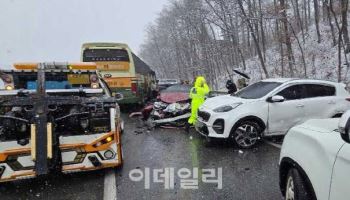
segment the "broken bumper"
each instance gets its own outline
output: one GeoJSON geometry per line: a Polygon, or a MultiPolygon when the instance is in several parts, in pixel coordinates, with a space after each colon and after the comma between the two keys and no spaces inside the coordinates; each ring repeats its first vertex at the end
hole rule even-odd
{"type": "MultiPolygon", "coordinates": [[[[62,164],[61,171],[64,173],[71,173],[75,172],[96,170],[106,168],[117,167],[122,165],[122,153],[120,136],[118,132],[112,132],[108,133],[60,137],[60,148],[62,160],[62,164]]],[[[9,142],[0,142],[0,182],[14,181],[20,179],[33,178],[37,176],[35,169],[35,161],[33,158],[33,150],[31,142],[25,146],[18,145],[16,141],[11,141],[9,142]]]]}

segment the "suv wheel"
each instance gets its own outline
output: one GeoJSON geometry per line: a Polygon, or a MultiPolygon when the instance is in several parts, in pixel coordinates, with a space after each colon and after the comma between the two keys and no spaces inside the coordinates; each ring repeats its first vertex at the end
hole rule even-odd
{"type": "Polygon", "coordinates": [[[286,177],[286,182],[285,199],[288,200],[308,200],[312,199],[312,196],[308,190],[306,186],[305,182],[297,169],[293,168],[291,168],[288,172],[287,179],[286,177]]]}
{"type": "Polygon", "coordinates": [[[239,148],[246,149],[252,148],[258,142],[260,134],[261,127],[256,123],[251,121],[243,121],[238,124],[231,134],[231,138],[232,137],[234,142],[239,148]]]}

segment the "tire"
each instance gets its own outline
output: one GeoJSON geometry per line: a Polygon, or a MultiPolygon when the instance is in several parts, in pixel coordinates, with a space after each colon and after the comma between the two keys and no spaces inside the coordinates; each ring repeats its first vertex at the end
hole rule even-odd
{"type": "Polygon", "coordinates": [[[262,128],[260,127],[258,123],[251,121],[244,121],[240,122],[232,129],[231,134],[231,138],[232,138],[235,145],[241,149],[249,149],[255,146],[258,142],[259,141],[262,128]]]}
{"type": "Polygon", "coordinates": [[[291,168],[288,172],[287,177],[285,181],[286,181],[285,199],[288,200],[313,200],[314,195],[309,190],[305,181],[297,169],[293,168],[291,168]]]}

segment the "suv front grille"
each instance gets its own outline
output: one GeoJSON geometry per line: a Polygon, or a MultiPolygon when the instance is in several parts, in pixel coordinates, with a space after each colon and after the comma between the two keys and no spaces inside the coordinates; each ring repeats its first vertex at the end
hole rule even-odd
{"type": "Polygon", "coordinates": [[[210,113],[208,113],[204,111],[198,111],[198,116],[201,117],[206,123],[210,118],[210,113]]]}

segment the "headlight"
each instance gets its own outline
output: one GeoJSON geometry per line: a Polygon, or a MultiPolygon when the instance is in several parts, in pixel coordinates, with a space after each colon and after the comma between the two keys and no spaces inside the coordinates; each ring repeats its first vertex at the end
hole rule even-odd
{"type": "Polygon", "coordinates": [[[237,104],[227,105],[221,106],[217,108],[216,108],[212,111],[220,113],[223,112],[228,112],[242,104],[243,103],[235,103],[237,104]]]}
{"type": "Polygon", "coordinates": [[[99,88],[99,84],[97,83],[92,83],[91,85],[92,89],[98,89],[99,88]]]}
{"type": "Polygon", "coordinates": [[[6,85],[5,88],[7,90],[13,90],[14,89],[12,85],[6,85]]]}

